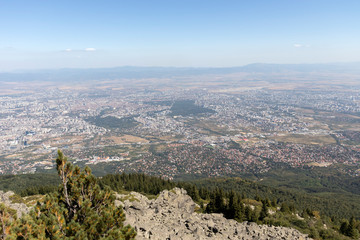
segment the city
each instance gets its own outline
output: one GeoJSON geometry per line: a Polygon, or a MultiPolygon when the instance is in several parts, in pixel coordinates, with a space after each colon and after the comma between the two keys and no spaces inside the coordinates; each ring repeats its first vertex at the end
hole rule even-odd
{"type": "Polygon", "coordinates": [[[1,155],[0,174],[32,173],[51,169],[54,165],[54,157],[58,149],[62,149],[72,161],[82,164],[102,165],[103,174],[110,172],[142,172],[171,179],[187,175],[203,177],[232,176],[244,172],[262,173],[283,164],[293,167],[316,166],[326,167],[333,164],[344,164],[355,168],[347,173],[358,176],[360,159],[360,93],[356,90],[345,89],[333,91],[330,87],[324,90],[312,89],[278,89],[251,87],[236,88],[231,83],[220,90],[214,87],[170,88],[165,89],[150,87],[144,89],[137,87],[116,90],[99,87],[88,89],[63,89],[51,87],[49,91],[44,91],[0,96],[0,151],[1,155]]]}

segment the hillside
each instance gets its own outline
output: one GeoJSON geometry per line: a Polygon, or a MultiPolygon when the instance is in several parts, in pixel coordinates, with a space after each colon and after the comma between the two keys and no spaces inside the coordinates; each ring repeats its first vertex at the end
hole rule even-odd
{"type": "MultiPolygon", "coordinates": [[[[173,182],[156,177],[139,174],[119,174],[115,175],[107,175],[97,180],[101,188],[109,187],[120,194],[128,194],[132,191],[139,192],[134,196],[120,197],[124,200],[132,200],[130,211],[140,208],[135,206],[141,198],[146,202],[141,204],[145,209],[140,210],[142,215],[147,211],[154,211],[153,207],[145,208],[144,204],[150,202],[139,196],[141,192],[152,200],[162,195],[161,191],[180,187],[185,189],[198,206],[197,211],[205,214],[212,213],[220,213],[229,219],[236,219],[239,223],[250,222],[275,226],[282,226],[295,228],[306,234],[318,239],[348,239],[343,235],[339,234],[341,224],[346,223],[342,217],[331,217],[330,212],[342,214],[342,211],[350,213],[352,209],[346,208],[342,209],[347,203],[342,203],[334,199],[322,199],[289,191],[267,186],[254,182],[238,178],[220,179],[206,179],[192,183],[187,182],[173,182]]],[[[50,192],[56,190],[56,185],[49,185],[51,181],[56,179],[54,175],[39,174],[31,175],[3,176],[0,179],[0,189],[13,190],[24,196],[35,194],[45,194],[41,191],[50,192]]],[[[194,218],[201,222],[202,218],[195,214],[194,218]]],[[[360,222],[356,221],[356,226],[360,228],[360,222]]],[[[353,214],[358,210],[353,208],[353,214]]],[[[12,197],[17,199],[19,203],[19,197],[12,197]]],[[[166,218],[166,222],[171,221],[166,218]]]]}
{"type": "Polygon", "coordinates": [[[137,232],[137,239],[218,239],[304,239],[310,239],[305,234],[301,234],[298,230],[284,227],[278,227],[263,225],[259,225],[255,223],[244,222],[240,223],[236,221],[226,219],[220,214],[204,214],[195,212],[199,207],[187,194],[185,190],[177,188],[162,191],[156,199],[149,200],[148,198],[136,192],[132,192],[128,194],[118,195],[116,196],[121,199],[127,199],[117,203],[124,206],[126,217],[125,223],[129,224],[134,227],[137,232]]]}
{"type": "MultiPolygon", "coordinates": [[[[199,190],[203,189],[212,190],[218,188],[222,189],[226,192],[234,191],[245,197],[255,199],[256,197],[273,200],[279,204],[286,202],[287,204],[296,206],[298,211],[303,211],[307,209],[311,209],[320,211],[321,215],[334,218],[340,221],[344,218],[349,219],[353,216],[360,216],[360,204],[359,197],[356,186],[358,179],[334,174],[331,176],[324,176],[317,172],[286,170],[279,172],[272,172],[262,175],[263,181],[253,181],[242,178],[212,178],[180,182],[164,181],[156,177],[152,177],[140,174],[110,174],[101,178],[99,182],[101,186],[107,185],[116,191],[134,191],[156,195],[161,191],[166,189],[170,189],[177,186],[189,190],[192,183],[195,184],[199,190]],[[350,191],[342,191],[344,184],[349,187],[354,186],[350,191]],[[333,189],[325,188],[324,185],[331,186],[333,189]],[[284,183],[286,177],[286,186],[284,183]]],[[[0,176],[0,190],[5,191],[13,191],[19,195],[24,196],[39,194],[45,194],[55,190],[60,182],[56,174],[44,174],[39,173],[35,174],[12,175],[0,176]]],[[[203,193],[201,197],[206,198],[206,194],[203,193]]],[[[330,170],[328,175],[333,174],[330,170]]]]}
{"type": "MultiPolygon", "coordinates": [[[[311,239],[306,235],[301,233],[297,230],[291,228],[270,226],[247,222],[240,223],[233,220],[229,220],[225,218],[220,214],[204,214],[195,212],[199,207],[183,189],[175,188],[169,191],[167,190],[162,191],[156,199],[149,199],[145,196],[139,193],[135,192],[124,194],[116,194],[115,207],[123,207],[126,217],[125,225],[129,224],[134,227],[137,232],[137,239],[225,239],[255,239],[311,239]]],[[[5,192],[0,191],[0,202],[9,208],[13,209],[18,218],[27,215],[35,203],[33,199],[41,200],[42,196],[39,195],[30,199],[16,197],[13,192],[5,192]],[[16,204],[14,201],[20,202],[16,204]]]]}

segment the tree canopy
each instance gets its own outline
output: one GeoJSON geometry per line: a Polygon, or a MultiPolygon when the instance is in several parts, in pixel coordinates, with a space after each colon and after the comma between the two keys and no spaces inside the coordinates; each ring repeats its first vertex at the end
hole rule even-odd
{"type": "Polygon", "coordinates": [[[101,189],[97,183],[95,176],[91,174],[91,170],[87,166],[82,172],[78,166],[74,166],[68,162],[61,151],[58,151],[58,156],[56,160],[57,170],[61,180],[61,184],[56,192],[47,194],[42,202],[38,202],[30,214],[13,222],[11,227],[8,232],[4,231],[3,239],[127,239],[134,239],[136,235],[135,231],[130,225],[124,227],[125,215],[121,207],[116,207],[114,203],[116,198],[109,188],[101,189]]]}

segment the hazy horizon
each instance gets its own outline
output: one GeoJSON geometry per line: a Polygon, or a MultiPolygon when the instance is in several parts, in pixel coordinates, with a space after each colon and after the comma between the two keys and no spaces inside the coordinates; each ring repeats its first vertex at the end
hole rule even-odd
{"type": "Polygon", "coordinates": [[[285,64],[305,64],[341,62],[360,62],[360,31],[356,31],[360,17],[358,13],[360,2],[354,1],[339,2],[335,1],[286,1],[282,0],[245,2],[229,0],[225,1],[209,0],[190,1],[186,0],[177,2],[160,0],[152,1],[139,0],[126,2],[108,0],[99,2],[75,1],[48,2],[14,0],[16,1],[2,1],[0,11],[0,73],[20,69],[99,68],[106,68],[122,66],[205,67],[225,67],[242,66],[254,63],[285,64]]]}
{"type": "Polygon", "coordinates": [[[12,73],[31,72],[50,71],[73,70],[94,70],[105,69],[128,68],[136,68],[151,69],[151,68],[176,69],[222,69],[241,68],[254,65],[271,66],[328,66],[332,66],[334,65],[339,66],[356,65],[360,64],[360,61],[354,61],[352,62],[329,62],[307,63],[272,63],[256,62],[242,65],[224,66],[221,67],[217,66],[165,66],[161,65],[157,66],[153,65],[124,65],[101,67],[86,67],[88,66],[80,67],[70,67],[48,68],[33,68],[29,69],[25,68],[21,68],[9,70],[3,70],[5,71],[0,70],[0,73],[12,73]]]}

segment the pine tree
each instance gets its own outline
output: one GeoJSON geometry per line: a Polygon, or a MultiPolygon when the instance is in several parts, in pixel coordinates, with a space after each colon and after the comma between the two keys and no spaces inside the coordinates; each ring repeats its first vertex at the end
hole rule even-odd
{"type": "Polygon", "coordinates": [[[356,225],[356,221],[354,217],[351,217],[350,221],[349,222],[348,229],[346,231],[346,235],[350,237],[356,239],[354,238],[358,238],[359,233],[358,232],[355,225],[356,225]]]}
{"type": "Polygon", "coordinates": [[[225,210],[224,197],[224,193],[222,189],[217,188],[215,195],[215,200],[214,205],[215,203],[215,210],[216,208],[215,212],[219,212],[219,213],[224,211],[225,210]]]}
{"type": "Polygon", "coordinates": [[[199,194],[202,199],[208,200],[210,197],[209,191],[205,188],[201,187],[199,191],[199,194]]]}
{"type": "Polygon", "coordinates": [[[199,192],[195,185],[186,185],[185,188],[187,192],[188,195],[196,202],[200,201],[200,197],[199,192]]]}
{"type": "Polygon", "coordinates": [[[235,195],[234,191],[231,191],[229,195],[229,201],[228,201],[226,217],[230,219],[234,219],[236,210],[237,198],[236,193],[235,195]]]}
{"type": "Polygon", "coordinates": [[[234,219],[240,222],[244,221],[245,219],[245,212],[244,205],[241,200],[242,199],[238,198],[236,203],[235,206],[234,219]]]}
{"type": "Polygon", "coordinates": [[[215,194],[213,191],[210,195],[210,200],[208,204],[207,203],[205,211],[208,213],[212,213],[216,212],[215,203],[215,194]]]}
{"type": "Polygon", "coordinates": [[[15,217],[11,215],[9,209],[2,203],[0,203],[0,238],[1,240],[6,238],[6,237],[9,233],[11,225],[12,219],[15,217]]]}
{"type": "Polygon", "coordinates": [[[251,210],[250,206],[247,205],[244,210],[244,217],[246,221],[252,221],[252,208],[251,210]]]}
{"type": "Polygon", "coordinates": [[[286,203],[282,203],[281,206],[280,211],[284,213],[289,213],[290,212],[290,208],[289,207],[286,203]]]}
{"type": "Polygon", "coordinates": [[[274,198],[271,202],[271,207],[276,207],[277,205],[275,200],[274,198]]]}
{"type": "Polygon", "coordinates": [[[16,226],[12,228],[10,239],[127,239],[134,239],[136,232],[129,226],[123,226],[125,216],[121,207],[115,207],[115,197],[108,188],[101,190],[96,180],[95,176],[91,174],[91,170],[87,167],[82,171],[77,167],[68,162],[61,151],[58,151],[58,157],[56,160],[57,170],[61,180],[61,184],[57,192],[46,195],[42,203],[38,202],[34,210],[31,212],[29,217],[20,219],[16,222],[16,226]]]}
{"type": "Polygon", "coordinates": [[[263,200],[262,203],[262,208],[259,216],[259,220],[262,221],[268,216],[268,209],[266,200],[263,200]]]}

